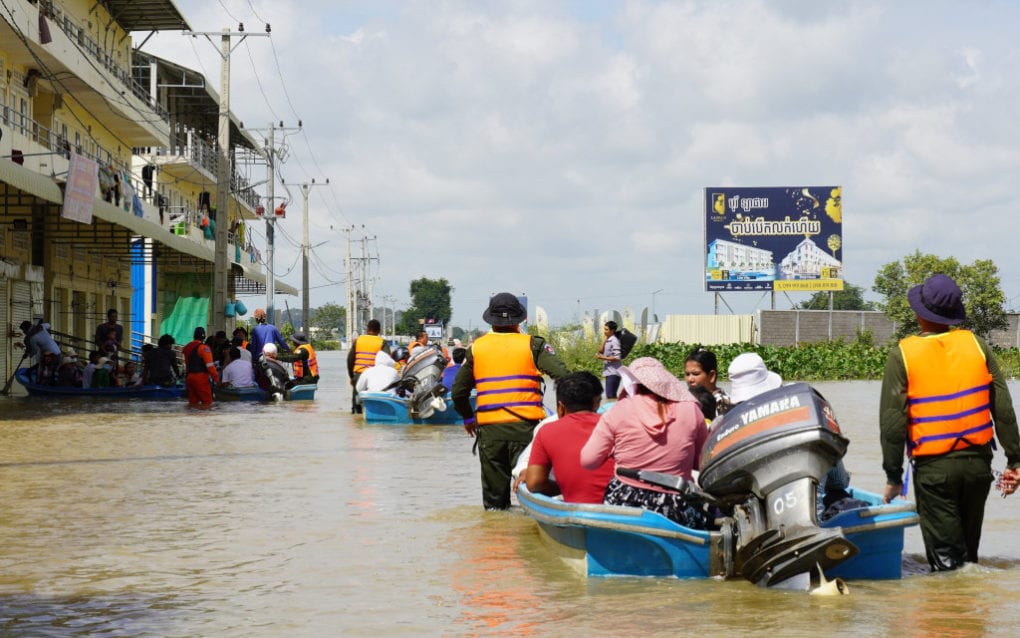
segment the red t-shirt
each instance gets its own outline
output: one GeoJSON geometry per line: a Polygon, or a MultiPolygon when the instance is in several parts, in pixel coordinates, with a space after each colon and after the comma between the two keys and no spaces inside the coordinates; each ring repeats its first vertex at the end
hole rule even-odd
{"type": "Polygon", "coordinates": [[[586,470],[580,466],[580,452],[599,420],[600,415],[593,412],[579,412],[569,414],[558,420],[546,424],[539,429],[533,441],[529,465],[541,465],[552,468],[565,501],[579,503],[602,503],[606,487],[614,474],[614,459],[608,458],[597,470],[586,470]]]}

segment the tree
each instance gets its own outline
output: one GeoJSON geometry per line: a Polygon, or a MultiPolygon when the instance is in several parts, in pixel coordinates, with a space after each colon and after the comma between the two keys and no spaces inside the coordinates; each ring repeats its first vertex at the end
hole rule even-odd
{"type": "Polygon", "coordinates": [[[419,329],[421,319],[440,321],[445,325],[449,322],[452,316],[451,296],[453,289],[445,278],[434,280],[426,278],[421,278],[410,282],[411,307],[405,310],[397,329],[404,334],[416,334],[419,329]]]}
{"type": "MultiPolygon", "coordinates": [[[[866,289],[846,282],[843,291],[834,291],[832,297],[834,310],[847,310],[866,311],[875,310],[875,303],[866,301],[862,298],[866,289]]],[[[800,304],[800,309],[819,310],[829,310],[829,292],[816,292],[806,301],[800,304]]]]}
{"type": "Polygon", "coordinates": [[[331,338],[335,329],[340,336],[345,336],[346,328],[346,309],[334,303],[328,303],[310,312],[311,318],[309,323],[312,327],[325,334],[323,338],[331,338]]]}
{"type": "Polygon", "coordinates": [[[954,257],[944,258],[916,251],[901,260],[884,265],[876,276],[872,289],[886,299],[877,306],[897,325],[896,337],[901,338],[917,332],[916,318],[906,298],[909,289],[935,274],[944,274],[954,279],[962,290],[967,319],[964,325],[986,339],[992,331],[1008,327],[1008,321],[1003,308],[1005,296],[1001,289],[997,266],[990,260],[977,260],[971,265],[961,265],[954,257]]]}

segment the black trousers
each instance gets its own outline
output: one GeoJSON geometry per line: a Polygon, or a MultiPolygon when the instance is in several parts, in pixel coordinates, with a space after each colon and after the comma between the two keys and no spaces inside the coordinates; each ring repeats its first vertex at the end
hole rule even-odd
{"type": "Polygon", "coordinates": [[[921,530],[928,560],[933,572],[957,569],[967,562],[977,562],[985,505],[993,480],[990,461],[979,456],[958,455],[918,459],[915,468],[915,495],[921,530]]]}
{"type": "Polygon", "coordinates": [[[478,455],[480,460],[483,503],[486,510],[506,510],[511,506],[512,470],[521,454],[531,441],[535,423],[517,422],[515,423],[502,423],[479,426],[476,431],[478,455]]]}
{"type": "Polygon", "coordinates": [[[351,378],[352,398],[352,414],[358,414],[363,412],[363,407],[357,402],[358,394],[355,388],[359,378],[360,378],[361,374],[360,372],[355,372],[351,378]]]}

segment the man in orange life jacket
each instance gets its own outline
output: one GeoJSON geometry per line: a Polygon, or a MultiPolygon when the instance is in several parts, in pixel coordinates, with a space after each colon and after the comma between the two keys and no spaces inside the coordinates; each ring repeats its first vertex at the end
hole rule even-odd
{"type": "Polygon", "coordinates": [[[194,331],[194,340],[183,347],[183,353],[187,374],[185,380],[185,385],[190,405],[211,405],[213,401],[212,383],[219,383],[219,375],[214,363],[211,348],[204,343],[206,335],[205,328],[197,327],[194,331]]]}
{"type": "Polygon", "coordinates": [[[376,353],[388,346],[380,335],[381,325],[378,320],[372,319],[366,324],[366,334],[358,337],[350,344],[347,361],[348,373],[352,389],[352,413],[362,413],[362,407],[357,400],[357,392],[355,388],[358,379],[364,370],[375,365],[376,353]]]}
{"type": "Polygon", "coordinates": [[[309,343],[305,333],[296,332],[290,337],[295,346],[291,353],[278,353],[276,358],[280,361],[291,362],[293,366],[294,377],[293,384],[317,384],[319,377],[319,370],[315,350],[309,343]]]}
{"type": "Polygon", "coordinates": [[[494,330],[474,341],[454,381],[451,394],[456,411],[463,417],[466,433],[475,437],[481,466],[483,504],[486,510],[504,510],[510,508],[511,472],[519,456],[531,441],[534,428],[546,415],[543,405],[543,372],[556,380],[569,372],[542,337],[520,334],[519,325],[526,317],[526,310],[513,294],[505,292],[493,296],[482,317],[494,330]],[[473,388],[477,389],[477,412],[471,408],[470,395],[473,388]]]}
{"type": "Polygon", "coordinates": [[[969,330],[948,328],[963,323],[966,318],[960,289],[950,277],[938,273],[910,290],[907,298],[917,318],[922,334],[905,338],[890,353],[885,367],[880,405],[881,444],[887,481],[883,501],[888,502],[903,492],[903,462],[905,445],[914,469],[914,491],[927,558],[933,571],[953,570],[968,562],[977,562],[985,504],[992,482],[993,434],[1006,455],[1007,468],[1000,486],[1004,496],[1016,490],[1020,469],[1020,434],[1007,383],[988,344],[969,330]]]}

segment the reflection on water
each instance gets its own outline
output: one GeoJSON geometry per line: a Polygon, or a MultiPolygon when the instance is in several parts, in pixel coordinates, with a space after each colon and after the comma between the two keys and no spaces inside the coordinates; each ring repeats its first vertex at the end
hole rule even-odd
{"type": "MultiPolygon", "coordinates": [[[[813,636],[825,633],[890,636],[1008,635],[1020,618],[1012,593],[1020,587],[1020,549],[1013,540],[1019,519],[1017,499],[990,498],[982,548],[983,564],[952,574],[928,576],[918,530],[908,530],[904,581],[851,583],[850,597],[818,598],[790,592],[765,591],[741,581],[684,581],[634,578],[584,579],[546,551],[534,523],[519,511],[483,513],[477,459],[471,455],[471,440],[457,426],[368,426],[350,417],[343,353],[321,353],[324,381],[314,403],[219,404],[208,410],[188,410],[182,402],[0,400],[0,634],[18,636],[411,636],[522,635],[668,636],[698,634],[813,636]]],[[[846,463],[860,487],[878,491],[884,482],[877,440],[877,382],[819,383],[852,441],[846,463]]]]}

